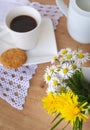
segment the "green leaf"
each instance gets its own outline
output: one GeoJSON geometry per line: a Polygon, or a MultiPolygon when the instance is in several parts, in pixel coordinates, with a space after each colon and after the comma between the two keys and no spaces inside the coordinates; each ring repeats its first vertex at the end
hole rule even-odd
{"type": "Polygon", "coordinates": [[[82,100],[89,102],[90,104],[90,84],[85,78],[82,72],[82,70],[79,71],[78,69],[73,75],[73,76],[66,80],[65,81],[67,85],[68,86],[69,86],[72,91],[79,96],[79,101],[84,101],[82,100]]]}

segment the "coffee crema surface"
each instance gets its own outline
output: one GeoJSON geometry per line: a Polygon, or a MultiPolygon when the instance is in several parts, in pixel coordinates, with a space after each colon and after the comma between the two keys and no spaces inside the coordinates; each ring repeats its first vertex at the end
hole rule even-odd
{"type": "Polygon", "coordinates": [[[12,19],[11,24],[10,22],[10,27],[13,31],[20,32],[27,32],[33,30],[35,27],[36,29],[37,24],[36,20],[32,17],[27,15],[22,15],[18,16],[12,19]]]}

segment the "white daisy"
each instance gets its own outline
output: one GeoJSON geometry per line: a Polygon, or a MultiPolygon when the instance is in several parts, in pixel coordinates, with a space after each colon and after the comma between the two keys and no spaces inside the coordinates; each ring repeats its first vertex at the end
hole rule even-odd
{"type": "Polygon", "coordinates": [[[50,84],[47,89],[46,92],[48,93],[53,92],[51,93],[56,93],[60,91],[60,88],[58,87],[53,86],[50,84]]]}
{"type": "Polygon", "coordinates": [[[53,76],[51,82],[52,86],[56,87],[57,86],[60,84],[60,80],[58,76],[57,78],[57,74],[56,76],[53,76]]]}
{"type": "Polygon", "coordinates": [[[57,86],[53,86],[53,84],[49,84],[49,85],[46,91],[47,93],[52,92],[52,93],[65,92],[71,89],[67,86],[66,85],[64,82],[62,83],[61,83],[57,86]]]}
{"type": "Polygon", "coordinates": [[[72,50],[69,48],[65,48],[63,49],[62,49],[59,51],[59,55],[64,56],[71,52],[72,50]]]}
{"type": "Polygon", "coordinates": [[[60,80],[58,76],[56,75],[54,76],[52,76],[51,81],[50,81],[47,89],[47,93],[50,92],[56,93],[57,92],[61,89],[59,88],[60,80]]]}
{"type": "Polygon", "coordinates": [[[49,84],[51,80],[51,75],[50,75],[46,73],[45,72],[44,79],[45,80],[47,84],[49,84]]]}
{"type": "Polygon", "coordinates": [[[86,62],[88,60],[90,60],[90,54],[88,53],[83,53],[82,50],[78,50],[80,51],[76,52],[75,61],[77,64],[82,64],[86,62]]]}
{"type": "Polygon", "coordinates": [[[51,75],[56,72],[57,68],[55,65],[53,65],[49,67],[50,66],[48,66],[45,71],[45,72],[49,74],[50,75],[51,75]]]}
{"type": "Polygon", "coordinates": [[[60,92],[65,92],[69,90],[69,88],[66,84],[65,82],[61,82],[60,85],[60,92]]]}
{"type": "Polygon", "coordinates": [[[67,79],[72,76],[72,75],[74,72],[72,68],[72,65],[68,63],[64,63],[63,65],[62,63],[62,67],[59,73],[62,78],[67,79]]]}
{"type": "Polygon", "coordinates": [[[72,69],[75,73],[76,70],[80,70],[80,66],[79,66],[75,63],[72,64],[72,69]]]}
{"type": "Polygon", "coordinates": [[[57,54],[55,57],[54,55],[51,61],[52,64],[55,63],[55,62],[58,58],[57,54]]]}
{"type": "Polygon", "coordinates": [[[60,63],[62,64],[66,62],[74,63],[75,56],[73,52],[69,52],[71,53],[67,53],[64,57],[63,55],[60,60],[61,62],[60,63]]]}
{"type": "Polygon", "coordinates": [[[73,51],[69,52],[66,56],[66,61],[69,61],[73,63],[75,58],[75,55],[73,51]]]}

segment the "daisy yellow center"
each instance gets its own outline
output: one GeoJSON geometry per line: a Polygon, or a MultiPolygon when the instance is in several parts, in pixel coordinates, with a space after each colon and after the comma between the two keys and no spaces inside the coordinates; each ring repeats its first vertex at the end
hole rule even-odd
{"type": "Polygon", "coordinates": [[[72,66],[72,67],[74,71],[77,67],[74,63],[72,66]]]}
{"type": "Polygon", "coordinates": [[[50,72],[53,73],[54,71],[54,69],[50,69],[50,72]]]}
{"type": "Polygon", "coordinates": [[[56,80],[54,80],[53,84],[55,85],[53,86],[57,86],[58,85],[58,81],[56,80]]]}
{"type": "Polygon", "coordinates": [[[68,68],[64,68],[63,71],[64,74],[67,74],[68,72],[68,68]]]}
{"type": "Polygon", "coordinates": [[[51,78],[51,76],[48,75],[47,78],[48,82],[51,78]]]}
{"type": "Polygon", "coordinates": [[[63,49],[62,54],[66,54],[67,52],[67,50],[64,50],[63,49]]]}
{"type": "Polygon", "coordinates": [[[78,58],[80,58],[80,59],[84,58],[84,54],[80,53],[78,54],[78,58]]]}
{"type": "Polygon", "coordinates": [[[51,59],[56,60],[57,58],[57,56],[55,56],[51,59]]]}
{"type": "Polygon", "coordinates": [[[72,57],[72,54],[68,54],[67,57],[69,59],[73,58],[72,57]]]}

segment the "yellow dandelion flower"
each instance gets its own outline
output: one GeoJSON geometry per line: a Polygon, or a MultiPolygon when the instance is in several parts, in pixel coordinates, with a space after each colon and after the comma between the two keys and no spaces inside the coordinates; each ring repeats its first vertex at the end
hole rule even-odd
{"type": "Polygon", "coordinates": [[[44,110],[45,108],[46,110],[49,114],[54,114],[56,111],[56,101],[57,103],[56,99],[56,95],[52,94],[54,93],[49,93],[47,96],[42,99],[43,106],[44,110]]]}
{"type": "Polygon", "coordinates": [[[62,103],[63,101],[63,105],[62,109],[61,106],[59,107],[60,104],[61,105],[59,101],[57,112],[58,111],[60,114],[61,112],[62,118],[63,118],[67,121],[70,121],[72,125],[73,125],[73,124],[77,117],[78,117],[80,121],[83,120],[85,121],[87,118],[87,116],[83,113],[87,110],[83,108],[85,107],[87,103],[85,103],[81,105],[80,104],[78,101],[78,96],[73,93],[72,91],[68,91],[67,93],[62,93],[59,97],[61,101],[62,103]]]}

